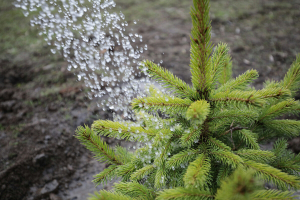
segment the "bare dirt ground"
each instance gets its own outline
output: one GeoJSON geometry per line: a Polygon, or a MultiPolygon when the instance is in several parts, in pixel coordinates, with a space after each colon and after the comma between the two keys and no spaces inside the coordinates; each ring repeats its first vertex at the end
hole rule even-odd
{"type": "MultiPolygon", "coordinates": [[[[94,188],[92,181],[93,176],[106,167],[93,159],[93,155],[81,145],[73,135],[77,126],[85,124],[91,124],[94,119],[111,119],[112,114],[96,106],[97,99],[90,100],[86,96],[88,89],[76,79],[76,72],[67,71],[67,63],[58,55],[52,55],[49,47],[38,34],[36,28],[30,27],[28,19],[23,16],[21,11],[13,7],[10,0],[3,0],[0,4],[0,152],[0,199],[6,200],[33,199],[37,200],[84,199],[91,193],[102,186],[94,188]]],[[[231,0],[226,1],[216,0],[212,1],[211,12],[213,30],[212,35],[212,43],[227,42],[231,49],[235,76],[251,68],[258,69],[260,77],[253,86],[260,88],[265,79],[281,80],[288,68],[300,51],[300,0],[283,1],[279,0],[255,0],[251,1],[231,0]]],[[[191,2],[175,0],[170,1],[162,0],[148,1],[144,0],[140,1],[134,0],[123,1],[119,0],[117,4],[127,17],[130,27],[143,36],[143,43],[149,46],[143,57],[158,62],[163,59],[162,66],[167,68],[182,79],[190,83],[189,60],[189,42],[191,23],[189,16],[189,8],[191,2]],[[139,20],[138,25],[134,25],[132,20],[139,20]]],[[[300,139],[296,138],[290,141],[290,148],[296,153],[300,153],[300,139]]],[[[118,144],[131,146],[127,143],[105,138],[108,143],[112,145],[118,144]]]]}

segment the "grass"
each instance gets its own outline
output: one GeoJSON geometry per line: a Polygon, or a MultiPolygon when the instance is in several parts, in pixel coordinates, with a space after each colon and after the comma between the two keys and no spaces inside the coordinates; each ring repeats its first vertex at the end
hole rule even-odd
{"type": "MultiPolygon", "coordinates": [[[[190,8],[192,5],[192,0],[183,1],[179,0],[155,0],[151,1],[147,0],[128,0],[125,2],[122,0],[115,0],[117,6],[115,10],[120,10],[126,15],[126,19],[130,24],[134,20],[139,20],[141,24],[151,25],[156,22],[167,20],[180,19],[186,22],[190,23],[190,8]]],[[[212,19],[216,19],[223,21],[234,20],[243,16],[255,13],[260,10],[265,3],[261,0],[252,0],[254,1],[241,0],[237,1],[237,0],[216,0],[211,2],[211,9],[210,11],[212,19]]],[[[287,3],[280,3],[283,4],[287,7],[287,3]]]]}
{"type": "MultiPolygon", "coordinates": [[[[29,26],[30,18],[31,17],[25,18],[21,10],[16,8],[12,5],[12,1],[6,0],[2,0],[0,4],[0,10],[1,8],[0,15],[0,55],[4,53],[8,53],[14,55],[19,54],[20,50],[32,52],[34,51],[38,52],[44,42],[38,35],[38,29],[29,26]]],[[[33,12],[30,16],[34,15],[33,12]]]]}
{"type": "Polygon", "coordinates": [[[178,18],[185,20],[190,20],[189,10],[191,5],[192,5],[192,1],[188,1],[174,0],[171,1],[167,0],[155,0],[151,1],[145,0],[127,0],[126,2],[119,0],[115,0],[117,6],[115,10],[121,10],[125,16],[126,21],[130,24],[135,20],[139,20],[141,24],[151,25],[155,21],[162,21],[171,19],[178,18]]]}

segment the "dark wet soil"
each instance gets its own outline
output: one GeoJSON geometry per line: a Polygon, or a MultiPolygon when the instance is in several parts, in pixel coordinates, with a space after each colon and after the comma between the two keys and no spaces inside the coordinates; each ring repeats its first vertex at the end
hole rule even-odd
{"type": "MultiPolygon", "coordinates": [[[[93,155],[80,144],[73,136],[77,126],[85,124],[90,125],[95,119],[111,119],[112,113],[103,111],[95,105],[99,99],[90,100],[86,96],[89,89],[76,79],[76,71],[72,72],[67,70],[67,63],[60,57],[51,55],[49,47],[41,45],[43,51],[35,52],[27,52],[21,48],[14,55],[7,50],[3,50],[0,57],[0,199],[7,200],[32,199],[36,200],[85,199],[91,193],[102,186],[94,188],[91,177],[107,167],[93,159],[93,155]]],[[[234,77],[250,68],[258,69],[261,77],[255,82],[254,86],[261,89],[263,81],[270,78],[280,81],[300,50],[300,3],[296,0],[292,0],[284,4],[279,0],[270,0],[257,3],[258,8],[253,11],[248,10],[232,18],[212,17],[213,32],[212,37],[213,43],[226,42],[230,46],[233,59],[234,71],[234,77]]],[[[143,43],[148,45],[148,50],[143,57],[158,62],[163,59],[162,66],[167,68],[182,79],[190,83],[189,60],[189,42],[191,23],[180,15],[167,15],[163,9],[161,15],[165,16],[164,20],[157,20],[150,23],[140,20],[139,25],[131,28],[143,35],[143,43]]],[[[294,138],[290,143],[290,147],[296,154],[300,152],[300,138],[294,138]]],[[[104,138],[111,145],[119,144],[128,146],[132,144],[104,138]]],[[[16,9],[11,6],[0,10],[11,9],[16,9]]],[[[180,5],[173,10],[181,10],[180,5]]]]}

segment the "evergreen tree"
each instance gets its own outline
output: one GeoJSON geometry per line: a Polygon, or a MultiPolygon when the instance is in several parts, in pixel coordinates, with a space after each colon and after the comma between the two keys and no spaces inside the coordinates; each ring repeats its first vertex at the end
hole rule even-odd
{"type": "Polygon", "coordinates": [[[110,165],[96,176],[94,182],[98,184],[104,183],[108,180],[117,177],[121,177],[121,182],[115,184],[113,191],[104,191],[97,192],[89,199],[94,200],[106,199],[111,200],[133,200],[202,199],[257,199],[293,199],[292,194],[289,190],[300,189],[300,155],[296,156],[287,150],[287,138],[299,136],[300,121],[281,119],[277,118],[287,114],[298,114],[300,110],[300,103],[293,98],[298,88],[300,81],[300,56],[293,64],[281,82],[267,81],[263,89],[257,90],[248,86],[259,76],[256,70],[249,70],[236,78],[231,77],[232,67],[227,45],[222,43],[214,48],[210,41],[211,29],[209,14],[209,0],[193,0],[194,5],[191,9],[191,15],[193,23],[191,42],[191,72],[192,86],[190,86],[165,69],[149,61],[144,61],[141,68],[173,93],[168,92],[164,93],[153,87],[148,90],[149,96],[143,98],[139,97],[133,100],[132,107],[136,114],[138,121],[119,122],[100,120],[94,122],[91,128],[87,127],[77,127],[76,136],[87,148],[93,152],[99,161],[110,165]],[[111,149],[100,137],[103,136],[140,142],[144,145],[133,153],[120,146],[111,149]],[[279,138],[271,151],[262,150],[258,144],[273,138],[279,138]],[[262,188],[263,183],[258,180],[270,182],[280,190],[267,190],[262,188]]]}

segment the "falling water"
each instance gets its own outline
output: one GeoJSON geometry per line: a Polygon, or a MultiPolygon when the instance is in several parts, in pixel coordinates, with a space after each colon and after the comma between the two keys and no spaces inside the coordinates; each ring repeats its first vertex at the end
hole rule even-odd
{"type": "Polygon", "coordinates": [[[78,80],[82,80],[90,89],[89,98],[102,97],[98,106],[104,109],[109,109],[120,114],[115,119],[129,119],[134,117],[131,113],[130,109],[128,105],[138,93],[140,97],[144,89],[140,86],[150,82],[148,78],[141,78],[141,73],[138,69],[140,62],[142,53],[147,49],[147,45],[141,46],[142,36],[136,33],[128,33],[126,29],[128,25],[122,12],[116,13],[113,9],[117,4],[112,0],[16,0],[15,6],[22,8],[25,16],[34,11],[38,13],[31,21],[31,26],[36,26],[40,28],[40,34],[45,36],[45,40],[54,47],[52,53],[61,53],[69,64],[68,70],[77,69],[78,80]]]}

